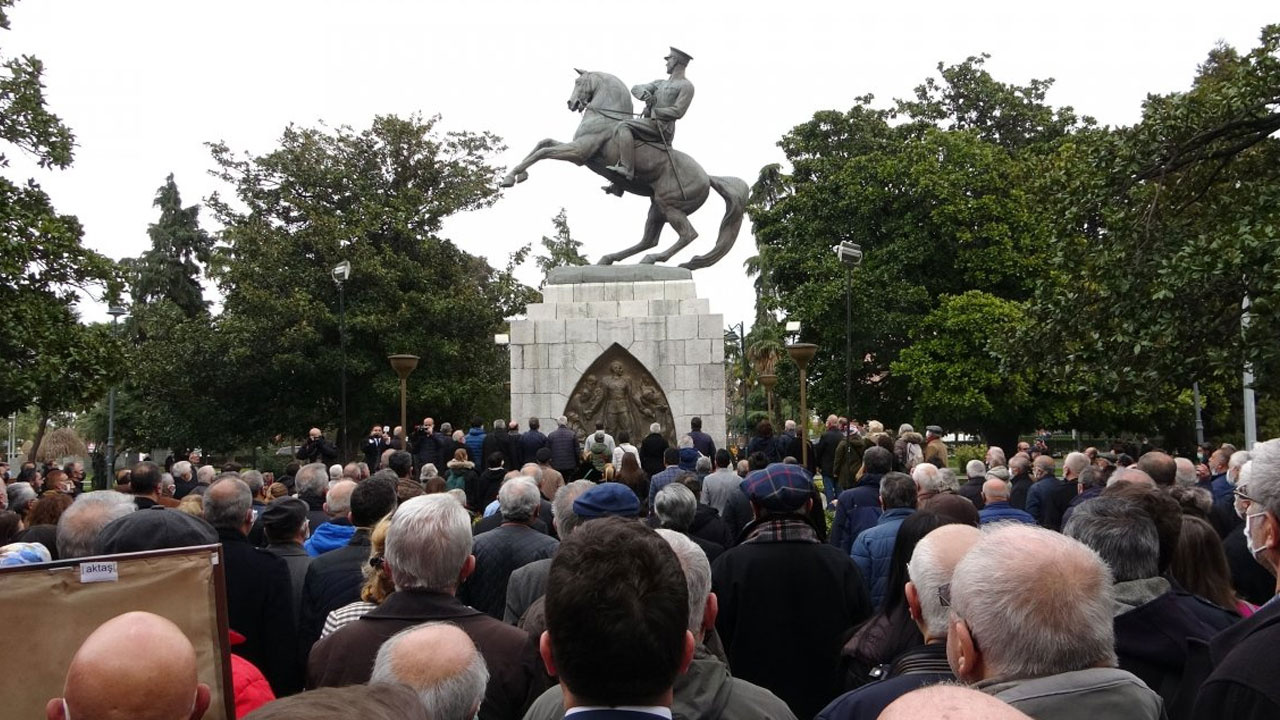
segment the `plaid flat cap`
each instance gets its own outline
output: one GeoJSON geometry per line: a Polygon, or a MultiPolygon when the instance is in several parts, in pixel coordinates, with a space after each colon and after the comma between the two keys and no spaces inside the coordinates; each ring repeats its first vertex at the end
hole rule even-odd
{"type": "Polygon", "coordinates": [[[762,508],[782,512],[792,512],[801,508],[811,496],[813,485],[811,475],[800,465],[774,463],[763,469],[752,472],[741,482],[740,488],[749,498],[762,508]]]}

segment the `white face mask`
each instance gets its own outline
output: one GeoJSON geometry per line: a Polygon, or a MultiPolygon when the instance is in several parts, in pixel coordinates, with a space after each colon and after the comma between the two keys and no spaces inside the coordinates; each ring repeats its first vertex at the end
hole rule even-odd
{"type": "MultiPolygon", "coordinates": [[[[1243,528],[1247,544],[1247,549],[1253,557],[1257,558],[1258,554],[1267,549],[1265,545],[1260,545],[1255,547],[1253,537],[1253,530],[1255,526],[1254,519],[1261,518],[1265,515],[1265,511],[1256,513],[1248,514],[1245,518],[1245,524],[1243,528]]],[[[1260,520],[1257,524],[1261,524],[1260,520]]]]}

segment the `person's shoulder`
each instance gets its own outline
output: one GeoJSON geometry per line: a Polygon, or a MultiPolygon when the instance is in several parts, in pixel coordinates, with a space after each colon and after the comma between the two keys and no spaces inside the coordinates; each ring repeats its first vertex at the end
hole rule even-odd
{"type": "Polygon", "coordinates": [[[732,692],[722,713],[722,717],[746,720],[795,720],[795,716],[786,704],[770,690],[740,678],[730,677],[729,682],[732,687],[732,692]]]}

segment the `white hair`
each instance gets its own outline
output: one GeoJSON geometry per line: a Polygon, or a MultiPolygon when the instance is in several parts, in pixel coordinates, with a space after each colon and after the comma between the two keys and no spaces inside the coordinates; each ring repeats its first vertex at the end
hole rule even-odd
{"type": "Polygon", "coordinates": [[[330,480],[336,480],[342,478],[342,465],[338,464],[334,464],[328,467],[328,473],[330,480]]]}
{"type": "Polygon", "coordinates": [[[138,507],[131,496],[111,490],[103,490],[81,494],[62,514],[57,521],[56,542],[59,558],[65,559],[96,555],[95,545],[98,535],[103,527],[110,522],[135,511],[138,507]]]}
{"type": "Polygon", "coordinates": [[[991,467],[1003,466],[1007,465],[1006,455],[1003,449],[998,446],[989,446],[985,457],[991,460],[991,467]]]}
{"type": "Polygon", "coordinates": [[[430,479],[438,476],[438,470],[434,463],[426,463],[421,467],[419,475],[419,480],[423,482],[430,479]]]}
{"type": "Polygon", "coordinates": [[[655,531],[669,544],[677,556],[686,579],[689,610],[688,630],[698,636],[702,633],[702,627],[707,598],[711,590],[711,569],[705,553],[701,548],[684,534],[670,529],[659,529],[655,531]]]}
{"type": "Polygon", "coordinates": [[[161,474],[159,484],[160,487],[165,487],[174,486],[175,482],[172,474],[167,472],[161,474]]]}
{"type": "Polygon", "coordinates": [[[987,466],[982,460],[972,459],[966,465],[966,478],[983,477],[987,471],[987,466]]]}
{"type": "Polygon", "coordinates": [[[521,475],[504,482],[498,491],[499,510],[504,520],[514,522],[530,522],[540,504],[540,492],[536,483],[529,477],[521,475]]]}
{"type": "Polygon", "coordinates": [[[942,479],[939,474],[938,469],[935,465],[925,462],[920,462],[912,469],[911,476],[915,482],[920,492],[940,492],[942,479]]]}
{"type": "Polygon", "coordinates": [[[785,421],[784,426],[784,430],[796,430],[796,422],[790,419],[785,421]]]}
{"type": "Polygon", "coordinates": [[[1280,437],[1255,445],[1248,463],[1245,467],[1251,467],[1248,478],[1249,494],[1265,509],[1280,518],[1280,437]]]}
{"type": "Polygon", "coordinates": [[[1232,454],[1228,462],[1228,469],[1226,479],[1233,487],[1238,485],[1240,481],[1240,471],[1243,466],[1251,460],[1251,454],[1249,451],[1241,450],[1232,454]]]}
{"type": "Polygon", "coordinates": [[[1063,462],[1063,470],[1064,476],[1069,470],[1073,476],[1078,476],[1083,469],[1090,464],[1088,456],[1080,452],[1071,452],[1065,458],[1063,462]]]}
{"type": "Polygon", "coordinates": [[[655,422],[650,424],[649,428],[651,433],[661,433],[661,426],[659,422],[655,422]]]}
{"type": "Polygon", "coordinates": [[[196,473],[196,479],[199,484],[210,485],[219,473],[212,465],[204,465],[199,467],[196,473]]]}
{"type": "Polygon", "coordinates": [[[322,496],[327,492],[329,477],[327,468],[321,463],[310,463],[299,469],[295,476],[295,487],[299,495],[305,492],[322,496]]]}
{"type": "Polygon", "coordinates": [[[1183,487],[1191,487],[1196,485],[1197,481],[1195,466],[1190,459],[1178,456],[1175,460],[1175,485],[1183,487]]]}
{"type": "Polygon", "coordinates": [[[397,508],[387,533],[385,558],[392,568],[396,589],[417,588],[439,592],[453,592],[456,588],[459,574],[472,550],[473,542],[470,518],[465,508],[452,497],[442,494],[431,494],[411,498],[397,508]]]}
{"type": "Polygon", "coordinates": [[[696,514],[697,500],[692,491],[680,482],[671,482],[658,491],[654,499],[654,512],[658,517],[663,527],[686,532],[691,526],[696,514]]]}
{"type": "Polygon", "coordinates": [[[913,426],[909,423],[903,423],[899,426],[897,435],[900,437],[905,433],[914,432],[913,426]]]}
{"type": "Polygon", "coordinates": [[[540,484],[544,476],[544,472],[542,466],[535,462],[527,462],[520,469],[521,474],[532,479],[536,482],[540,484]]]}
{"type": "Polygon", "coordinates": [[[678,447],[681,449],[689,448],[693,448],[694,444],[693,440],[690,435],[686,435],[681,436],[678,441],[678,447]]]}
{"type": "Polygon", "coordinates": [[[914,586],[920,604],[922,620],[926,630],[926,636],[945,636],[950,612],[949,607],[943,604],[939,589],[951,582],[955,566],[963,553],[947,553],[946,543],[955,542],[956,538],[948,538],[943,536],[969,531],[971,539],[979,536],[979,530],[970,526],[955,525],[949,532],[938,534],[928,533],[918,542],[907,564],[908,577],[914,586]]]}
{"type": "Polygon", "coordinates": [[[1075,540],[1046,529],[1013,523],[997,523],[975,544],[956,567],[951,584],[951,616],[966,623],[975,645],[981,649],[988,675],[1008,680],[1035,678],[1101,666],[1115,667],[1112,575],[1096,552],[1075,540]],[[996,602],[997,598],[1016,598],[1017,602],[996,602]]]}
{"type": "Polygon", "coordinates": [[[398,632],[382,644],[377,654],[369,683],[388,683],[405,685],[415,692],[431,720],[471,720],[483,699],[489,679],[489,672],[482,653],[470,641],[471,659],[466,666],[447,676],[432,672],[424,672],[414,667],[409,659],[397,659],[397,649],[407,636],[427,628],[442,626],[457,628],[453,623],[435,621],[423,623],[398,632]]]}
{"type": "Polygon", "coordinates": [[[172,477],[179,478],[190,475],[192,470],[191,462],[183,460],[174,463],[171,468],[172,477]]]}

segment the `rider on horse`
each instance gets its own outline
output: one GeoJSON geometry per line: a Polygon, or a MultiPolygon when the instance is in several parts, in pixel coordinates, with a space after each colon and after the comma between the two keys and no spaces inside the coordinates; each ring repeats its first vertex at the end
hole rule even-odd
{"type": "MultiPolygon", "coordinates": [[[[683,117],[691,104],[694,94],[694,85],[685,76],[685,69],[692,56],[672,46],[666,58],[669,77],[631,88],[632,95],[647,104],[640,117],[621,121],[614,132],[614,138],[619,155],[619,163],[606,169],[617,173],[630,182],[634,177],[634,154],[636,141],[656,143],[669,148],[674,136],[675,121],[683,117]]],[[[622,188],[615,185],[606,189],[618,195],[622,195],[622,188]]]]}

